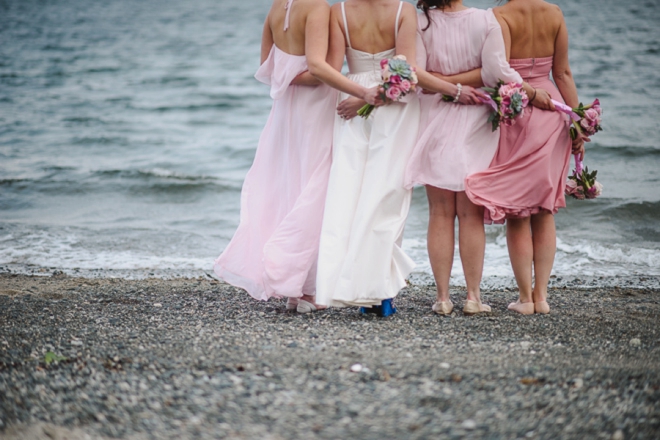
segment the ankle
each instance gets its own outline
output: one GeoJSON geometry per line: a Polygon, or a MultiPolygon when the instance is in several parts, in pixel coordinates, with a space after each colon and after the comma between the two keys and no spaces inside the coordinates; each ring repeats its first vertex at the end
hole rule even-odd
{"type": "Polygon", "coordinates": [[[450,301],[450,298],[449,293],[437,293],[436,297],[436,301],[439,302],[446,302],[450,301]]]}

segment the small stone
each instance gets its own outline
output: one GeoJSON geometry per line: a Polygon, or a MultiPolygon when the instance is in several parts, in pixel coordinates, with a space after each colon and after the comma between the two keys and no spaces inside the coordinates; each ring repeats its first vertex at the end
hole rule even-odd
{"type": "Polygon", "coordinates": [[[463,426],[461,427],[467,430],[472,430],[476,428],[477,426],[476,422],[475,421],[471,419],[468,419],[464,421],[463,422],[461,426],[463,426]]]}
{"type": "Polygon", "coordinates": [[[163,307],[162,306],[162,304],[160,303],[154,303],[153,306],[157,308],[163,307]]]}
{"type": "Polygon", "coordinates": [[[620,430],[615,431],[612,436],[611,439],[614,440],[624,440],[624,435],[623,431],[619,429],[620,430]]]}
{"type": "Polygon", "coordinates": [[[82,346],[83,344],[84,343],[80,340],[71,340],[70,343],[71,345],[76,346],[82,346]]]}
{"type": "MultiPolygon", "coordinates": [[[[630,345],[634,347],[637,347],[641,345],[641,340],[638,338],[634,338],[630,340],[630,345]]],[[[619,432],[618,430],[617,432],[619,432]]]]}
{"type": "Polygon", "coordinates": [[[446,362],[441,362],[439,365],[439,367],[444,369],[448,369],[450,368],[450,364],[446,362]]]}
{"type": "Polygon", "coordinates": [[[594,374],[595,373],[591,370],[587,370],[584,375],[584,379],[587,380],[593,378],[594,374]]]}
{"type": "Polygon", "coordinates": [[[361,364],[357,363],[358,364],[355,364],[350,367],[350,371],[353,372],[360,372],[363,370],[363,366],[361,364]]]}
{"type": "Polygon", "coordinates": [[[572,387],[576,389],[580,389],[583,387],[584,383],[583,379],[581,378],[576,378],[572,380],[572,387]]]}
{"type": "Polygon", "coordinates": [[[528,341],[521,341],[520,344],[523,349],[528,349],[530,347],[531,343],[528,341]]]}

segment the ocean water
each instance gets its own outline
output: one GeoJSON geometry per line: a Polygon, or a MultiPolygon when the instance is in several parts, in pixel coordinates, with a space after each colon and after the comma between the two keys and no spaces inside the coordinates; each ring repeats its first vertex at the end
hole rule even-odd
{"type": "MultiPolygon", "coordinates": [[[[142,0],[138,2],[125,0],[0,0],[0,269],[26,271],[55,268],[71,273],[106,276],[193,275],[211,273],[212,263],[230,239],[238,223],[240,186],[253,158],[258,138],[271,106],[268,89],[252,77],[258,66],[261,27],[269,6],[268,0],[142,0]]],[[[660,276],[660,4],[656,1],[560,0],[571,35],[571,63],[581,98],[586,102],[599,97],[605,110],[602,131],[589,146],[586,165],[599,170],[599,179],[605,187],[603,197],[593,201],[568,201],[568,208],[557,214],[558,250],[554,272],[558,280],[589,277],[599,284],[618,277],[660,276]]],[[[419,265],[414,279],[427,283],[430,272],[425,245],[427,207],[423,190],[416,189],[403,245],[419,265]]],[[[488,227],[485,284],[512,283],[503,227],[488,227]]],[[[455,261],[453,283],[463,284],[461,265],[455,261]]],[[[495,2],[465,0],[468,5],[491,8],[495,2]]]]}

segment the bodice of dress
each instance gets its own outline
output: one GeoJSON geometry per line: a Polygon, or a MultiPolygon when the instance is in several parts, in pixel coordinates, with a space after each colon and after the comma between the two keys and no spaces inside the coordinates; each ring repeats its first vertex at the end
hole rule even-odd
{"type": "Polygon", "coordinates": [[[346,58],[350,74],[357,74],[371,72],[376,72],[380,78],[380,61],[384,59],[391,59],[395,54],[395,49],[392,49],[375,54],[373,54],[348,47],[346,49],[346,58]]]}
{"type": "Polygon", "coordinates": [[[511,67],[515,69],[522,77],[526,81],[537,79],[548,79],[553,66],[553,57],[546,57],[542,58],[518,59],[511,59],[510,62],[511,67]]]}
{"type": "MultiPolygon", "coordinates": [[[[255,77],[258,81],[271,86],[270,97],[275,100],[281,98],[286,92],[291,82],[294,78],[308,69],[306,55],[293,55],[283,51],[273,44],[268,57],[256,72],[255,77]]],[[[291,7],[294,0],[287,0],[285,7],[286,11],[284,25],[285,33],[289,27],[291,7]]]]}

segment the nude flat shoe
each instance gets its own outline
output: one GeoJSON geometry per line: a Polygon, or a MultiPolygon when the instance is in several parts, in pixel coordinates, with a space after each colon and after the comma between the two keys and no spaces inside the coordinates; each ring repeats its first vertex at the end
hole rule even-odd
{"type": "Polygon", "coordinates": [[[299,299],[297,298],[288,297],[286,304],[286,310],[296,310],[299,303],[299,299]]]}
{"type": "Polygon", "coordinates": [[[432,309],[436,314],[443,315],[449,315],[452,313],[453,309],[453,304],[450,299],[449,301],[437,301],[433,304],[432,309]]]}
{"type": "Polygon", "coordinates": [[[548,301],[542,301],[538,302],[534,302],[534,307],[535,313],[544,314],[549,314],[550,312],[550,308],[547,302],[548,301]]]}
{"type": "Polygon", "coordinates": [[[535,307],[533,302],[523,303],[517,301],[508,305],[508,309],[516,312],[523,315],[530,315],[534,314],[535,307]]]}
{"type": "Polygon", "coordinates": [[[464,307],[463,312],[464,314],[469,316],[480,313],[487,313],[491,312],[491,307],[480,302],[469,300],[467,300],[464,307]]]}

